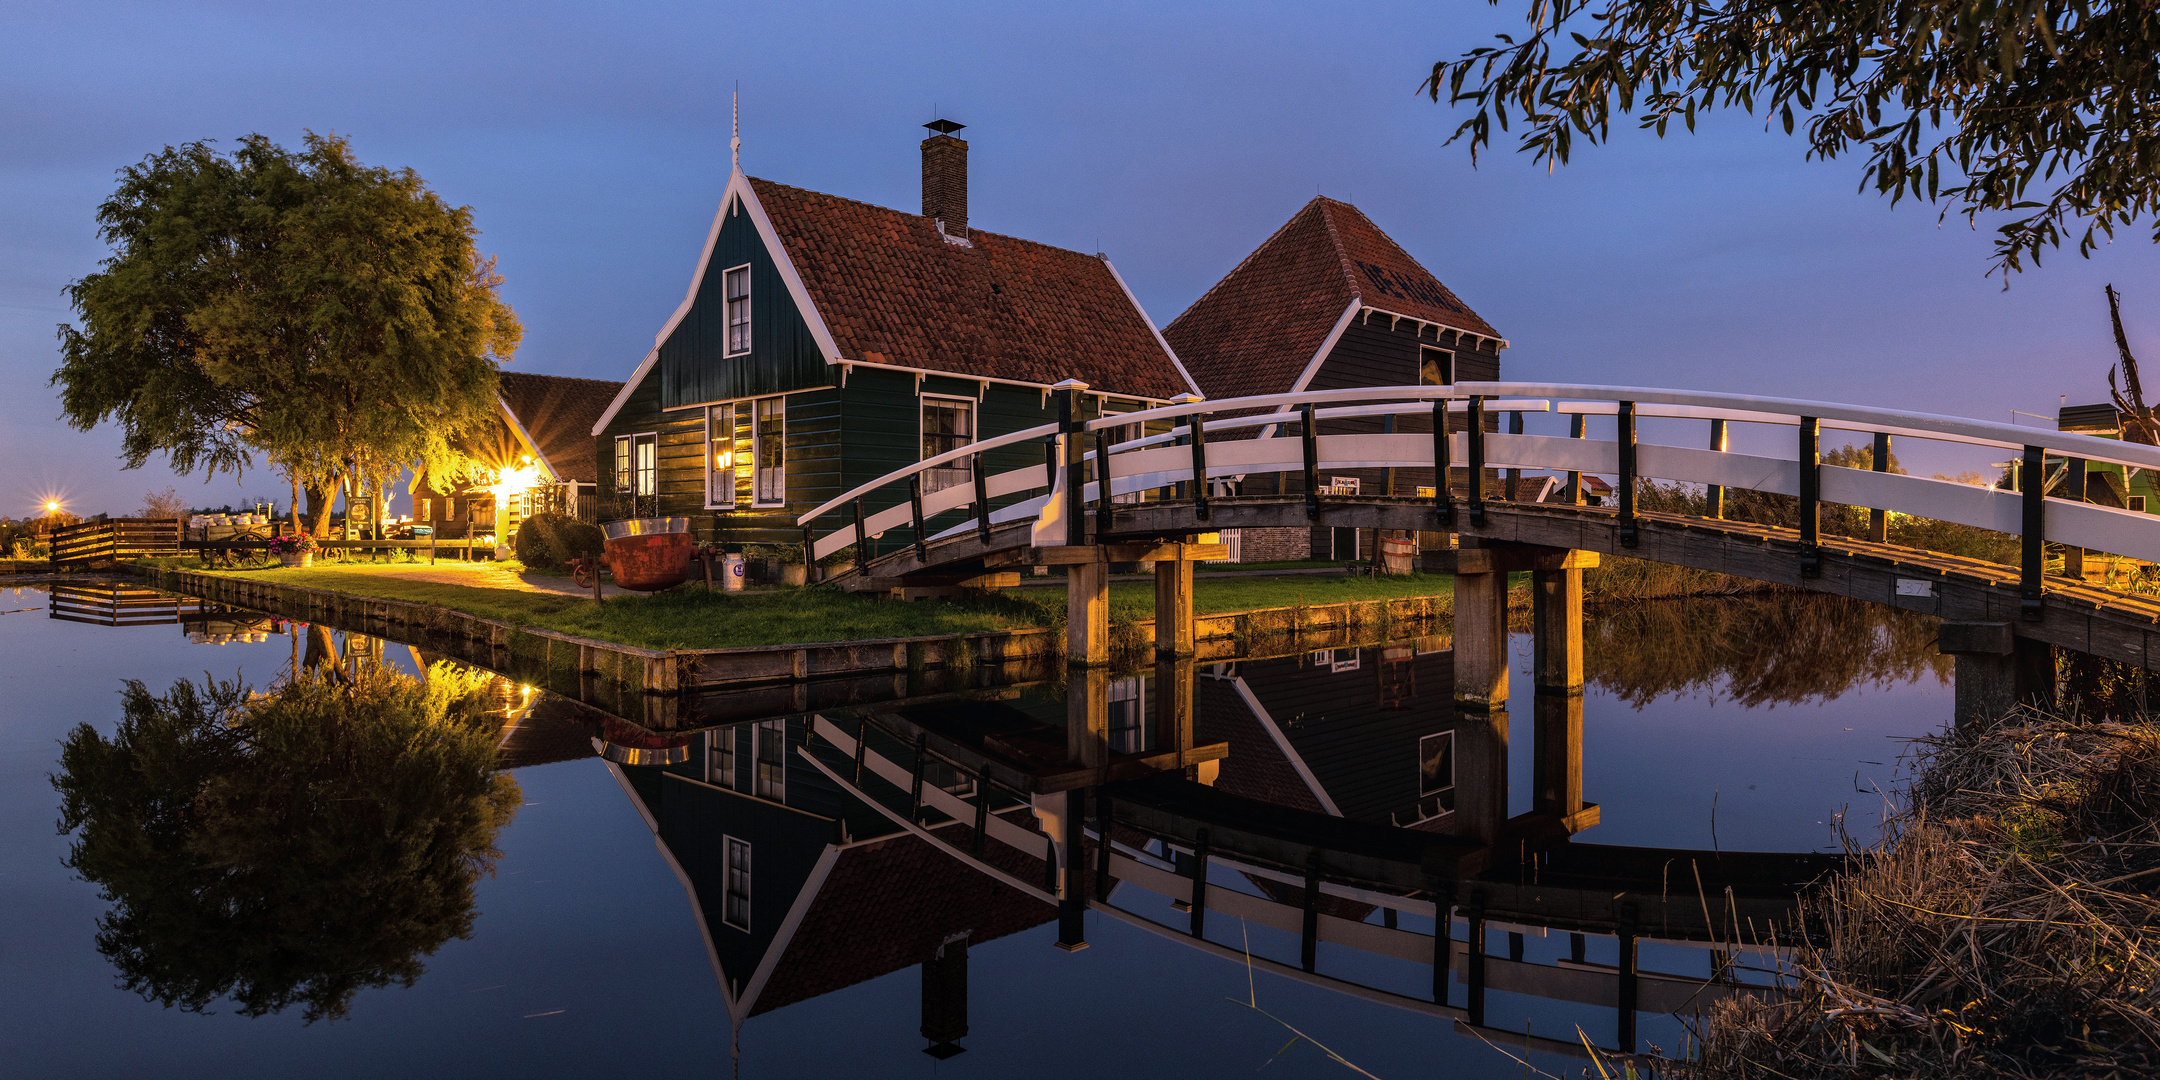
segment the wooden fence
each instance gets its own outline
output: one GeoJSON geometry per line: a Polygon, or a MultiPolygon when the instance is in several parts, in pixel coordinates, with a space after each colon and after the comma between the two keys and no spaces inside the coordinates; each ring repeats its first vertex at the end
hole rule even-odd
{"type": "Polygon", "coordinates": [[[53,531],[51,541],[51,561],[56,571],[85,567],[101,562],[113,562],[124,559],[171,556],[179,555],[185,521],[177,519],[113,519],[64,527],[53,531]]]}

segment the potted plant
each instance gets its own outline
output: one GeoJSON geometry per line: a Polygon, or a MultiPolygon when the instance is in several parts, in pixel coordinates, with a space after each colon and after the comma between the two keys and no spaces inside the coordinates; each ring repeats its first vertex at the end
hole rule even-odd
{"type": "Polygon", "coordinates": [[[269,552],[280,560],[285,567],[311,567],[313,554],[320,549],[318,544],[310,535],[274,536],[268,543],[269,552]]]}
{"type": "Polygon", "coordinates": [[[804,586],[808,580],[808,567],[805,562],[803,546],[794,544],[781,544],[776,546],[775,554],[780,564],[780,574],[782,585],[796,587],[804,586]]]}

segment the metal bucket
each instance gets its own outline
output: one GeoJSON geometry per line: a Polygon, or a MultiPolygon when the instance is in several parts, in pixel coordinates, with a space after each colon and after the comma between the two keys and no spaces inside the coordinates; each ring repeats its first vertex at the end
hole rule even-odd
{"type": "Polygon", "coordinates": [[[689,531],[689,518],[677,517],[632,519],[607,524],[602,557],[610,571],[615,585],[623,589],[649,592],[670,588],[688,580],[696,543],[689,531]]]}

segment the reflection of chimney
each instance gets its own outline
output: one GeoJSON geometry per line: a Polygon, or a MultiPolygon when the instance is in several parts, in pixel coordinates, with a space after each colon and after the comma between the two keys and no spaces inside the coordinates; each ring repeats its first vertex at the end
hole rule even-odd
{"type": "Polygon", "coordinates": [[[956,1043],[968,1035],[966,966],[968,931],[962,931],[943,942],[934,956],[922,963],[921,1012],[920,1034],[933,1043],[923,1051],[940,1060],[948,1059],[966,1051],[956,1043]]]}
{"type": "Polygon", "coordinates": [[[924,125],[934,133],[922,142],[922,215],[940,223],[941,230],[945,235],[964,240],[967,236],[968,208],[967,172],[967,143],[951,135],[966,126],[949,120],[940,119],[924,125]]]}

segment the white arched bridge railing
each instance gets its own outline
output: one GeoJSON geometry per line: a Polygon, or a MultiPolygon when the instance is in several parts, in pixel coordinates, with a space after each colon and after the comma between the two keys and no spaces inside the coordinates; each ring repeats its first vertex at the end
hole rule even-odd
{"type": "MultiPolygon", "coordinates": [[[[862,561],[870,538],[895,527],[912,526],[917,547],[947,536],[1028,520],[1035,547],[1085,543],[1084,516],[1146,491],[1185,487],[1199,528],[1209,520],[1209,481],[1271,473],[1303,473],[1305,501],[1314,514],[1327,496],[1318,484],[1322,472],[1365,468],[1463,468],[1469,475],[1467,499],[1434,484],[1435,529],[1451,528],[1458,512],[1481,518],[1485,502],[1484,469],[1509,468],[1615,476],[1623,543],[1633,543],[1635,480],[1646,478],[1791,496],[1800,500],[1803,550],[1816,545],[1814,508],[1829,502],[1951,522],[2022,536],[2027,609],[2036,616],[2044,542],[2160,562],[2160,517],[2083,501],[2083,479],[2088,463],[2160,470],[2160,447],[1941,415],[1773,397],[1633,387],[1495,382],[1431,386],[1377,387],[1199,401],[1081,421],[1067,419],[989,439],[910,465],[828,501],[799,518],[815,559],[854,544],[862,561]],[[1818,448],[1823,430],[1870,434],[1885,449],[1890,437],[2005,449],[2022,455],[2020,492],[1891,473],[1881,452],[1873,471],[1820,464],[1818,448]],[[1797,430],[1790,457],[1725,451],[1726,424],[1780,425],[1797,430]],[[1556,412],[1576,417],[1571,437],[1485,432],[1481,414],[1487,413],[1556,412]],[[1636,423],[1644,418],[1705,420],[1713,433],[1705,447],[1641,442],[1636,423]],[[1443,411],[1478,415],[1447,438],[1394,429],[1399,418],[1437,416],[1443,411]],[[1042,462],[993,474],[982,467],[990,451],[1040,445],[1042,462]],[[970,481],[925,492],[924,477],[970,463],[970,481]],[[1326,420],[1379,419],[1381,432],[1326,434],[1326,420]],[[866,513],[863,501],[898,485],[909,494],[896,504],[866,513]],[[2068,498],[2044,495],[2049,468],[2066,470],[2068,498]],[[932,536],[924,523],[963,510],[971,519],[932,536]],[[1590,438],[1584,418],[1612,415],[1612,438],[1590,438]],[[1168,431],[1112,443],[1114,430],[1165,425],[1168,431]],[[819,534],[814,523],[837,510],[849,515],[841,528],[819,534]]],[[[1060,392],[1061,415],[1070,417],[1079,392],[1060,392]]]]}

